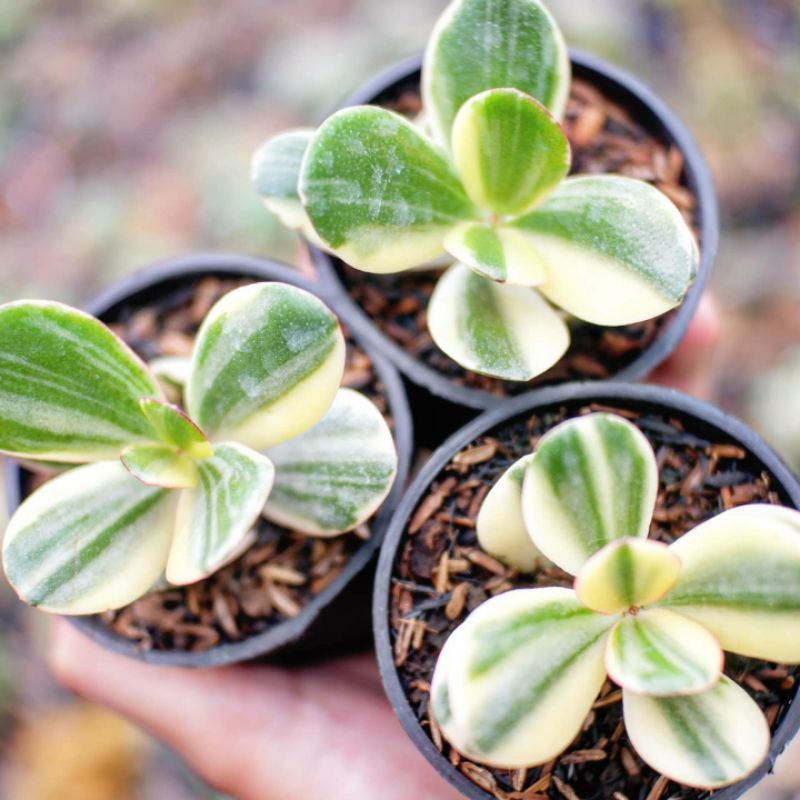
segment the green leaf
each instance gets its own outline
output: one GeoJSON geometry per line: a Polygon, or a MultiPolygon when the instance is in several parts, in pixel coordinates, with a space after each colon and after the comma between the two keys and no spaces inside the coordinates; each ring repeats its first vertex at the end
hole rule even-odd
{"type": "Polygon", "coordinates": [[[622,418],[611,414],[597,413],[571,419],[552,429],[540,441],[528,466],[523,487],[523,513],[529,534],[542,553],[567,572],[576,575],[587,560],[612,541],[627,537],[647,538],[658,487],[658,471],[654,452],[644,435],[633,425],[622,418]]]}
{"type": "Polygon", "coordinates": [[[606,652],[606,668],[611,679],[627,690],[652,696],[669,696],[697,694],[706,691],[716,684],[722,672],[724,655],[718,642],[705,628],[678,614],[664,609],[647,609],[636,615],[628,616],[616,625],[609,639],[606,652]]]}
{"type": "Polygon", "coordinates": [[[255,153],[251,165],[251,177],[266,206],[289,228],[301,230],[308,226],[308,219],[300,199],[298,188],[302,162],[309,144],[316,131],[312,128],[300,128],[282,133],[266,141],[255,153]]]}
{"type": "Polygon", "coordinates": [[[452,126],[452,149],[455,163],[468,195],[477,206],[496,215],[519,215],[528,211],[556,188],[568,174],[571,160],[569,143],[560,127],[544,106],[529,96],[515,89],[492,89],[469,99],[460,109],[452,126]]]}
{"type": "Polygon", "coordinates": [[[525,286],[534,286],[544,283],[548,277],[544,261],[523,233],[507,227],[494,227],[487,224],[467,222],[456,226],[445,237],[444,246],[452,256],[485,277],[496,281],[525,286]]]}
{"type": "Polygon", "coordinates": [[[142,362],[104,325],[87,314],[57,303],[23,301],[0,306],[0,450],[12,455],[47,461],[74,463],[116,458],[127,444],[152,438],[151,428],[138,406],[141,397],[160,396],[158,387],[142,362]]]}
{"type": "Polygon", "coordinates": [[[206,437],[196,424],[177,407],[160,401],[149,399],[143,399],[140,403],[141,409],[153,427],[159,439],[166,444],[191,458],[208,458],[212,452],[211,446],[206,437]]]}
{"type": "Polygon", "coordinates": [[[191,358],[179,356],[165,356],[156,358],[148,362],[148,368],[157,379],[167,398],[172,402],[178,403],[182,402],[184,386],[189,379],[191,364],[191,358]]]}
{"type": "Polygon", "coordinates": [[[214,446],[213,457],[195,462],[198,476],[197,488],[182,491],[178,505],[174,536],[167,563],[166,576],[170,583],[178,585],[190,584],[208,576],[240,555],[252,543],[252,529],[268,498],[274,479],[274,467],[267,457],[236,443],[225,443],[214,446]]]}
{"type": "Polygon", "coordinates": [[[617,176],[584,176],[567,179],[540,207],[510,224],[528,233],[532,244],[548,264],[549,281],[539,288],[551,301],[581,320],[607,326],[631,324],[660,315],[680,304],[697,273],[699,254],[693,233],[674,204],[662,193],[645,182],[617,176]]]}
{"type": "Polygon", "coordinates": [[[176,493],[146,486],[137,480],[117,461],[80,466],[53,479],[29,496],[13,516],[8,525],[3,546],[4,567],[9,581],[24,601],[43,610],[66,614],[92,614],[127,605],[148,591],[164,571],[174,523],[176,493]]]}
{"type": "Polygon", "coordinates": [[[291,529],[318,536],[335,535],[352,529],[370,517],[380,506],[390,491],[397,470],[397,456],[391,432],[381,413],[368,398],[351,389],[340,389],[330,409],[320,422],[304,434],[265,452],[276,467],[276,481],[264,512],[266,518],[291,529]]]}
{"type": "Polygon", "coordinates": [[[525,456],[516,462],[504,472],[486,496],[480,508],[476,521],[476,532],[480,546],[492,555],[523,572],[532,572],[546,560],[532,542],[525,526],[522,514],[522,487],[526,466],[532,456],[525,456]]]}
{"type": "Polygon", "coordinates": [[[538,0],[455,0],[444,12],[433,31],[425,57],[422,80],[423,103],[436,139],[443,144],[449,144],[451,127],[458,111],[468,99],[488,89],[513,88],[538,99],[559,119],[565,110],[570,84],[570,63],[565,42],[553,18],[538,0]]]}
{"type": "Polygon", "coordinates": [[[582,602],[588,607],[601,613],[621,613],[635,606],[640,607],[657,602],[674,586],[680,571],[681,561],[663,543],[637,538],[626,538],[613,541],[591,557],[582,567],[576,579],[575,589],[582,602]]]}
{"type": "Polygon", "coordinates": [[[566,748],[578,733],[606,678],[603,655],[608,632],[616,620],[585,609],[571,590],[558,588],[513,590],[490,599],[473,612],[446,643],[433,679],[434,712],[445,736],[460,752],[485,764],[509,769],[546,763],[566,748]]]}
{"type": "Polygon", "coordinates": [[[682,562],[681,573],[673,589],[662,601],[662,605],[689,617],[705,627],[717,637],[725,650],[756,658],[783,663],[800,663],[800,513],[790,509],[768,505],[747,505],[727,511],[705,522],[679,539],[669,548],[682,562]]]}
{"type": "Polygon", "coordinates": [[[370,272],[389,273],[424,264],[444,254],[443,239],[448,230],[461,221],[477,218],[477,211],[467,197],[445,153],[409,122],[395,113],[377,107],[355,107],[336,113],[324,123],[309,146],[300,181],[300,193],[314,229],[326,246],[354,267],[370,272]]]}
{"type": "Polygon", "coordinates": [[[569,332],[565,323],[540,295],[528,288],[499,284],[480,276],[463,264],[454,264],[440,277],[429,303],[428,314],[429,331],[437,346],[466,369],[507,380],[527,381],[544,372],[561,358],[569,346],[569,332]]]}
{"type": "Polygon", "coordinates": [[[147,485],[173,489],[194,487],[197,482],[197,471],[191,458],[178,452],[172,447],[162,444],[138,444],[129,446],[121,454],[121,462],[135,478],[147,485]]]}
{"type": "Polygon", "coordinates": [[[337,319],[324,303],[306,291],[282,283],[259,283],[234,290],[221,299],[209,312],[198,334],[186,396],[189,414],[214,440],[229,439],[239,441],[255,449],[265,449],[302,433],[318,422],[329,408],[339,387],[344,368],[345,344],[337,319]]]}
{"type": "Polygon", "coordinates": [[[681,784],[702,789],[712,789],[738,782],[757,769],[767,756],[770,743],[770,732],[765,718],[759,707],[743,689],[723,675],[715,686],[702,694],[684,697],[651,697],[628,691],[623,692],[624,722],[632,744],[641,758],[659,773],[681,784]]]}

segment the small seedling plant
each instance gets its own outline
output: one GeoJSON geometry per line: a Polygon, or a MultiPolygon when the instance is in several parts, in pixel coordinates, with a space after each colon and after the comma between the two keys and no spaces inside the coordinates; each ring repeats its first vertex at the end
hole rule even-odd
{"type": "Polygon", "coordinates": [[[279,283],[257,283],[231,291],[214,305],[200,327],[190,360],[163,359],[155,366],[173,398],[182,397],[184,409],[167,401],[156,375],[104,324],[81,311],[53,302],[22,301],[0,306],[0,451],[33,464],[56,466],[63,471],[29,495],[9,521],[3,545],[3,564],[10,583],[26,603],[62,614],[91,614],[128,605],[162,581],[181,586],[203,579],[238,556],[253,542],[259,516],[313,536],[334,536],[359,526],[382,504],[395,477],[397,458],[392,436],[382,414],[366,396],[340,386],[345,360],[345,343],[337,318],[319,299],[299,288],[279,283]]]}
{"type": "Polygon", "coordinates": [[[511,381],[529,381],[560,360],[571,342],[568,316],[601,326],[623,326],[656,317],[679,305],[697,274],[699,254],[694,235],[671,200],[647,182],[614,175],[568,176],[571,165],[570,145],[559,123],[565,111],[571,78],[568,52],[556,23],[538,0],[455,0],[439,19],[426,50],[422,74],[423,115],[414,122],[381,107],[352,107],[332,115],[319,129],[292,130],[267,141],[253,158],[252,177],[267,206],[289,225],[352,266],[368,272],[391,273],[424,266],[444,256],[454,263],[441,274],[428,306],[428,330],[440,349],[466,369],[511,381]]]}
{"type": "Polygon", "coordinates": [[[491,489],[478,515],[477,530],[482,548],[526,572],[550,562],[576,577],[573,589],[556,587],[511,590],[480,605],[448,638],[437,662],[431,688],[434,716],[448,740],[466,756],[498,768],[530,767],[546,763],[563,752],[578,735],[607,677],[622,688],[624,723],[632,745],[646,764],[671,779],[691,787],[711,789],[737,782],[755,770],[767,757],[771,732],[762,711],[746,691],[724,674],[724,651],[778,663],[800,663],[800,513],[783,507],[754,504],[727,510],[696,527],[668,546],[647,538],[658,489],[656,456],[642,432],[623,418],[601,412],[567,421],[543,436],[534,453],[513,465],[491,489]]]}

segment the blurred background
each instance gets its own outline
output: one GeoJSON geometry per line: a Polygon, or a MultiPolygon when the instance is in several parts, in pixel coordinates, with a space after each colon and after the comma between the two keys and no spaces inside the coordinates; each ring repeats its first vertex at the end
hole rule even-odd
{"type": "MultiPolygon", "coordinates": [[[[423,47],[443,0],[4,0],[0,4],[0,302],[27,295],[79,303],[96,291],[148,263],[186,251],[212,249],[293,260],[296,241],[265,213],[249,185],[250,154],[269,135],[291,125],[315,123],[370,74],[423,47]]],[[[711,164],[720,196],[725,230],[711,286],[723,310],[725,333],[713,363],[714,399],[758,428],[794,466],[800,467],[800,0],[549,0],[572,45],[604,56],[631,70],[661,93],[696,134],[711,164]]],[[[50,683],[40,656],[46,636],[46,619],[24,611],[0,584],[0,796],[6,800],[174,800],[211,797],[172,756],[110,714],[70,698],[50,683]]],[[[748,796],[749,800],[800,798],[800,748],[784,759],[777,777],[748,796]]],[[[5,509],[0,495],[0,530],[5,509]]]]}

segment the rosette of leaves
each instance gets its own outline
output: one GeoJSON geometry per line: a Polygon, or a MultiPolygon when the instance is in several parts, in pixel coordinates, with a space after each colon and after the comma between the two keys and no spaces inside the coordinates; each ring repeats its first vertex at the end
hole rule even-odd
{"type": "Polygon", "coordinates": [[[393,483],[397,459],[392,437],[383,416],[367,397],[340,387],[346,348],[338,320],[322,302],[306,291],[281,283],[257,283],[229,292],[209,312],[198,333],[191,360],[158,364],[174,397],[183,396],[185,410],[168,402],[154,373],[105,325],[85,313],[57,303],[23,301],[0,306],[0,451],[31,463],[55,464],[64,471],[32,493],[9,520],[3,546],[3,562],[9,581],[24,601],[53,613],[88,614],[121,607],[140,597],[165,577],[169,584],[187,584],[203,579],[242,553],[252,542],[259,516],[315,536],[330,536],[350,530],[370,516],[383,501],[393,483]]]}
{"type": "Polygon", "coordinates": [[[800,663],[800,513],[783,507],[755,504],[728,510],[704,522],[668,546],[647,538],[658,489],[657,462],[648,441],[634,425],[615,415],[593,414],[563,423],[543,437],[534,453],[511,467],[490,491],[476,521],[482,547],[526,571],[547,559],[576,578],[573,589],[553,587],[512,590],[482,603],[452,634],[442,649],[432,682],[433,711],[444,734],[459,751],[478,761],[504,769],[540,765],[558,756],[576,738],[607,677],[622,688],[624,722],[632,745],[647,764],[667,777],[689,786],[712,789],[736,782],[757,768],[769,753],[770,733],[766,718],[748,693],[723,673],[725,651],[778,663],[800,663]]]}
{"type": "Polygon", "coordinates": [[[423,120],[418,125],[391,111],[373,106],[350,107],[331,116],[320,128],[289,131],[268,141],[255,155],[251,174],[264,201],[287,225],[302,230],[310,240],[360,270],[387,274],[423,266],[445,255],[456,262],[442,274],[428,306],[428,328],[437,345],[464,368],[503,379],[526,382],[558,362],[570,344],[567,316],[602,326],[627,325],[655,317],[679,305],[696,275],[699,256],[694,236],[672,201],[646,182],[613,175],[569,177],[571,150],[559,123],[565,109],[570,83],[570,63],[564,41],[552,17],[538,0],[454,0],[437,24],[426,52],[422,74],[423,120]]]}

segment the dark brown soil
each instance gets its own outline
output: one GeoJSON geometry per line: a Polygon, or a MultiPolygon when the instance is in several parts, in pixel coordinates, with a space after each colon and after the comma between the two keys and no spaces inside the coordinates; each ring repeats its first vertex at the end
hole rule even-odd
{"type": "MultiPolygon", "coordinates": [[[[639,324],[613,328],[601,327],[570,319],[572,342],[567,354],[549,371],[527,383],[504,381],[465,370],[436,347],[427,330],[426,309],[437,278],[436,272],[408,272],[387,276],[376,276],[356,270],[337,260],[337,270],[349,293],[387,336],[420,361],[456,383],[503,396],[519,394],[534,387],[576,379],[604,379],[616,375],[651,345],[674,312],[639,324]]],[[[573,152],[572,174],[620,174],[650,182],[672,199],[695,230],[696,197],[684,185],[684,159],[680,151],[654,137],[624,109],[612,102],[585,80],[574,79],[564,127],[573,152]]],[[[383,103],[411,117],[421,109],[418,90],[406,89],[394,101],[383,103]]]]}
{"type": "MultiPolygon", "coordinates": [[[[121,610],[104,614],[101,619],[116,633],[146,650],[205,651],[220,643],[241,641],[293,617],[337,577],[370,533],[368,521],[352,533],[332,538],[314,538],[262,520],[258,524],[258,540],[242,557],[205,580],[186,587],[174,587],[148,595],[121,610]]],[[[161,355],[190,355],[198,326],[213,303],[228,291],[253,281],[206,277],[160,298],[150,307],[122,308],[112,328],[146,361],[161,355]]],[[[347,363],[343,384],[368,394],[389,420],[387,398],[366,354],[348,335],[347,363]]]]}
{"type": "MultiPolygon", "coordinates": [[[[459,453],[434,481],[410,521],[395,567],[391,593],[391,628],[398,674],[420,724],[446,759],[497,800],[577,800],[685,800],[711,796],[670,782],[640,761],[624,732],[620,690],[608,681],[578,737],[562,756],[540,768],[514,771],[492,769],[465,760],[446,742],[429,714],[429,688],[435,663],[444,641],[472,610],[491,596],[513,589],[534,586],[572,586],[572,577],[555,567],[526,577],[508,569],[478,547],[475,532],[475,518],[486,492],[509,465],[534,449],[539,436],[564,419],[599,408],[588,406],[577,409],[562,408],[505,425],[459,453]]],[[[631,419],[646,435],[656,451],[660,470],[660,491],[649,536],[667,544],[722,510],[752,502],[780,503],[769,477],[744,451],[732,443],[707,438],[704,432],[687,428],[683,421],[654,414],[611,409],[631,419]]],[[[800,667],[785,667],[726,654],[726,673],[746,688],[761,706],[775,729],[795,695],[800,667]]]]}

